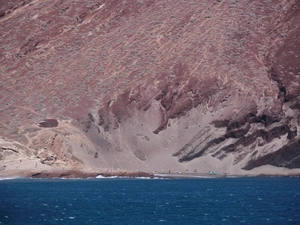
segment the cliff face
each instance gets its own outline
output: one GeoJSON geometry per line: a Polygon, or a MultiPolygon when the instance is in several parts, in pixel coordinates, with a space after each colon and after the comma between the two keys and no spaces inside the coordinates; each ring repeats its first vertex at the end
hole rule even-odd
{"type": "MultiPolygon", "coordinates": [[[[138,0],[116,1],[95,0],[86,2],[66,0],[52,1],[47,0],[23,1],[0,1],[0,58],[1,87],[0,92],[0,133],[3,145],[10,145],[27,154],[19,158],[27,157],[51,166],[71,166],[78,165],[102,168],[109,167],[156,170],[171,169],[207,171],[211,170],[229,173],[243,173],[265,165],[294,169],[300,168],[299,131],[300,22],[300,2],[280,0],[246,1],[242,0],[222,1],[174,1],[138,0]]],[[[12,155],[3,150],[0,158],[4,164],[12,155]]]]}

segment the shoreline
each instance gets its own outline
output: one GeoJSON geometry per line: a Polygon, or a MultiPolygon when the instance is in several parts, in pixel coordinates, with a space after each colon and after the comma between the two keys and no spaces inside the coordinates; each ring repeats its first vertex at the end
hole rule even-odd
{"type": "Polygon", "coordinates": [[[73,179],[80,178],[84,179],[93,178],[97,178],[97,176],[100,176],[104,178],[115,177],[137,178],[142,177],[150,178],[154,178],[154,174],[152,173],[145,172],[141,171],[135,171],[137,172],[123,170],[117,171],[87,171],[75,170],[71,169],[69,170],[54,170],[32,171],[23,171],[18,173],[14,173],[3,175],[0,174],[0,179],[22,178],[51,178],[49,179],[56,178],[66,178],[73,179]]]}
{"type": "Polygon", "coordinates": [[[230,178],[263,177],[300,177],[300,173],[282,174],[243,174],[245,175],[237,174],[221,174],[199,173],[155,173],[140,171],[130,171],[126,170],[110,171],[111,170],[103,171],[86,171],[70,169],[71,170],[54,170],[32,171],[19,171],[15,173],[7,174],[6,175],[0,174],[0,180],[20,178],[33,178],[56,179],[54,178],[63,179],[77,179],[110,178],[133,178],[166,179],[200,179],[223,178],[230,178]]]}

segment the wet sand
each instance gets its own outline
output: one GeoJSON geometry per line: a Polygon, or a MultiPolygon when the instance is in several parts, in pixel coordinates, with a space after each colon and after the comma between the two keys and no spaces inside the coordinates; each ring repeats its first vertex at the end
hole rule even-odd
{"type": "Polygon", "coordinates": [[[177,179],[182,178],[180,179],[191,178],[216,178],[227,177],[227,175],[225,174],[218,174],[200,173],[155,173],[154,176],[158,178],[172,178],[177,179]]]}

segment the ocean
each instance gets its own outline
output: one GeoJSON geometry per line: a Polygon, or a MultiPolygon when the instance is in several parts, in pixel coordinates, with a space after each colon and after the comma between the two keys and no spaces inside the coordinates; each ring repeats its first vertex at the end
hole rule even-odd
{"type": "Polygon", "coordinates": [[[127,179],[123,178],[105,179],[13,179],[0,181],[0,224],[90,224],[123,224],[234,224],[300,224],[300,177],[252,177],[250,178],[214,178],[192,179],[127,179]]]}

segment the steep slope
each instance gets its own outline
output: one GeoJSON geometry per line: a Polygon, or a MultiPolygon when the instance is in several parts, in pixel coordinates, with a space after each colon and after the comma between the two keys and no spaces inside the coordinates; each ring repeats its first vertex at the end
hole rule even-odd
{"type": "Polygon", "coordinates": [[[220,1],[159,1],[153,0],[99,1],[50,0],[20,1],[0,1],[0,44],[1,48],[0,69],[1,76],[0,101],[1,168],[7,170],[20,166],[20,160],[29,160],[37,169],[58,167],[87,168],[117,168],[151,170],[179,170],[216,171],[220,173],[286,173],[286,171],[274,168],[267,172],[262,166],[268,165],[292,169],[299,169],[299,130],[300,22],[300,2],[280,0],[246,1],[242,0],[220,1]]]}

